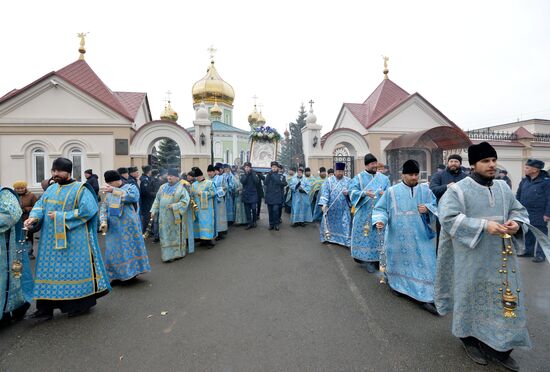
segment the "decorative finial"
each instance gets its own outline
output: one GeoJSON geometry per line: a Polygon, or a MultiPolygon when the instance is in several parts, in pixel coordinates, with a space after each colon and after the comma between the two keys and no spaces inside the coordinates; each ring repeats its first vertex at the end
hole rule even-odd
{"type": "Polygon", "coordinates": [[[382,56],[382,57],[384,61],[384,69],[383,71],[384,75],[384,79],[388,79],[388,75],[389,71],[387,62],[389,61],[389,57],[387,56],[382,56]]]}
{"type": "Polygon", "coordinates": [[[217,52],[217,49],[212,45],[206,50],[209,52],[211,61],[213,62],[215,53],[217,52]]]}
{"type": "Polygon", "coordinates": [[[313,111],[313,104],[316,103],[312,100],[309,101],[310,107],[310,111],[313,111]]]}
{"type": "Polygon", "coordinates": [[[80,60],[84,60],[84,54],[86,53],[85,44],[85,37],[87,36],[88,32],[80,32],[82,33],[77,33],[77,37],[81,38],[80,39],[80,46],[78,50],[80,54],[79,59],[80,60]]]}
{"type": "Polygon", "coordinates": [[[258,106],[257,105],[257,101],[259,97],[256,95],[255,95],[252,97],[254,101],[254,107],[258,106]]]}

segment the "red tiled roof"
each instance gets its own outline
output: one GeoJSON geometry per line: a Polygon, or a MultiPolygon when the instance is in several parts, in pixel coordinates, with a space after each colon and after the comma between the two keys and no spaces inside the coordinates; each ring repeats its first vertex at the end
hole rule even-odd
{"type": "Polygon", "coordinates": [[[534,139],[535,137],[534,135],[525,128],[524,127],[520,127],[513,133],[515,133],[517,138],[520,139],[534,139]]]}
{"type": "Polygon", "coordinates": [[[144,100],[146,96],[146,93],[132,92],[113,92],[118,99],[124,106],[132,118],[135,119],[136,115],[144,100]]]}
{"type": "Polygon", "coordinates": [[[133,121],[141,103],[145,97],[145,93],[121,92],[117,92],[113,93],[101,80],[84,60],[78,60],[57,71],[49,73],[20,89],[15,89],[0,98],[0,103],[12,98],[48,78],[54,76],[58,76],[72,85],[96,99],[128,119],[133,121]]]}
{"type": "Polygon", "coordinates": [[[108,87],[107,87],[84,60],[78,60],[57,71],[55,74],[86,93],[90,95],[122,115],[131,120],[133,119],[124,106],[108,87]]]}
{"type": "Polygon", "coordinates": [[[348,103],[344,103],[344,104],[363,126],[368,129],[370,127],[392,109],[394,108],[410,96],[410,94],[389,79],[384,79],[379,85],[362,104],[348,103]]]}
{"type": "Polygon", "coordinates": [[[381,83],[362,104],[350,103],[345,103],[342,105],[350,110],[350,111],[365,128],[368,129],[376,124],[380,120],[407,101],[414,97],[418,97],[422,100],[449,123],[458,128],[458,126],[450,120],[428,101],[418,93],[410,94],[389,79],[384,79],[381,83]]]}

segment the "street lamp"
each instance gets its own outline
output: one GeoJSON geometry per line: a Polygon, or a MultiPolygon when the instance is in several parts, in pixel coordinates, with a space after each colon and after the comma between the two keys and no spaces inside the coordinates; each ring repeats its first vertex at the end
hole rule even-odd
{"type": "Polygon", "coordinates": [[[200,142],[203,147],[205,144],[205,137],[204,133],[201,133],[200,136],[200,142]]]}

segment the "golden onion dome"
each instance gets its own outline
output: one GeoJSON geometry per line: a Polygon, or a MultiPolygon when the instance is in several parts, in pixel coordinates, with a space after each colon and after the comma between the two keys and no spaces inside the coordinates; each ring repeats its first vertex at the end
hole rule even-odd
{"type": "Polygon", "coordinates": [[[222,79],[216,69],[213,60],[210,65],[205,76],[194,84],[192,89],[193,103],[197,104],[203,101],[209,103],[214,103],[218,101],[232,106],[235,96],[233,87],[222,79]]]}
{"type": "Polygon", "coordinates": [[[178,116],[177,112],[174,111],[171,105],[170,101],[169,100],[165,106],[164,110],[161,114],[160,118],[163,120],[167,120],[176,122],[178,118],[178,116]]]}
{"type": "Polygon", "coordinates": [[[218,104],[217,105],[217,101],[212,108],[210,110],[210,115],[213,117],[221,117],[223,112],[222,111],[218,104]]]}
{"type": "Polygon", "coordinates": [[[258,116],[258,119],[256,120],[256,124],[260,126],[264,125],[266,123],[266,119],[263,116],[261,112],[260,112],[258,116]]]}
{"type": "Polygon", "coordinates": [[[257,122],[260,116],[258,112],[257,113],[256,105],[254,105],[254,109],[252,113],[248,115],[248,121],[250,125],[255,125],[257,122]]]}

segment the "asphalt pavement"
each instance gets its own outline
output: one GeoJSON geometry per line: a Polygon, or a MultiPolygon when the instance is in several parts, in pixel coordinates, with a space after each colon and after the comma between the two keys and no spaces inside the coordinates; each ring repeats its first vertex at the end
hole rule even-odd
{"type": "MultiPolygon", "coordinates": [[[[435,317],[410,300],[392,295],[387,286],[378,283],[377,277],[352,261],[347,248],[319,243],[319,225],[291,228],[286,214],[280,231],[267,231],[267,215],[263,213],[258,228],[246,231],[241,227],[231,227],[227,238],[211,249],[198,247],[197,252],[171,264],[160,263],[160,245],[147,242],[153,271],[131,284],[115,286],[112,293],[100,299],[90,314],[70,319],[58,312],[52,321],[36,324],[26,320],[0,331],[0,371],[224,371],[505,371],[494,365],[486,367],[477,366],[466,357],[459,341],[451,335],[451,316],[435,317]]],[[[550,264],[534,264],[528,259],[521,259],[521,266],[529,314],[529,327],[534,347],[531,351],[515,350],[513,355],[525,371],[550,371],[550,264]]]]}

